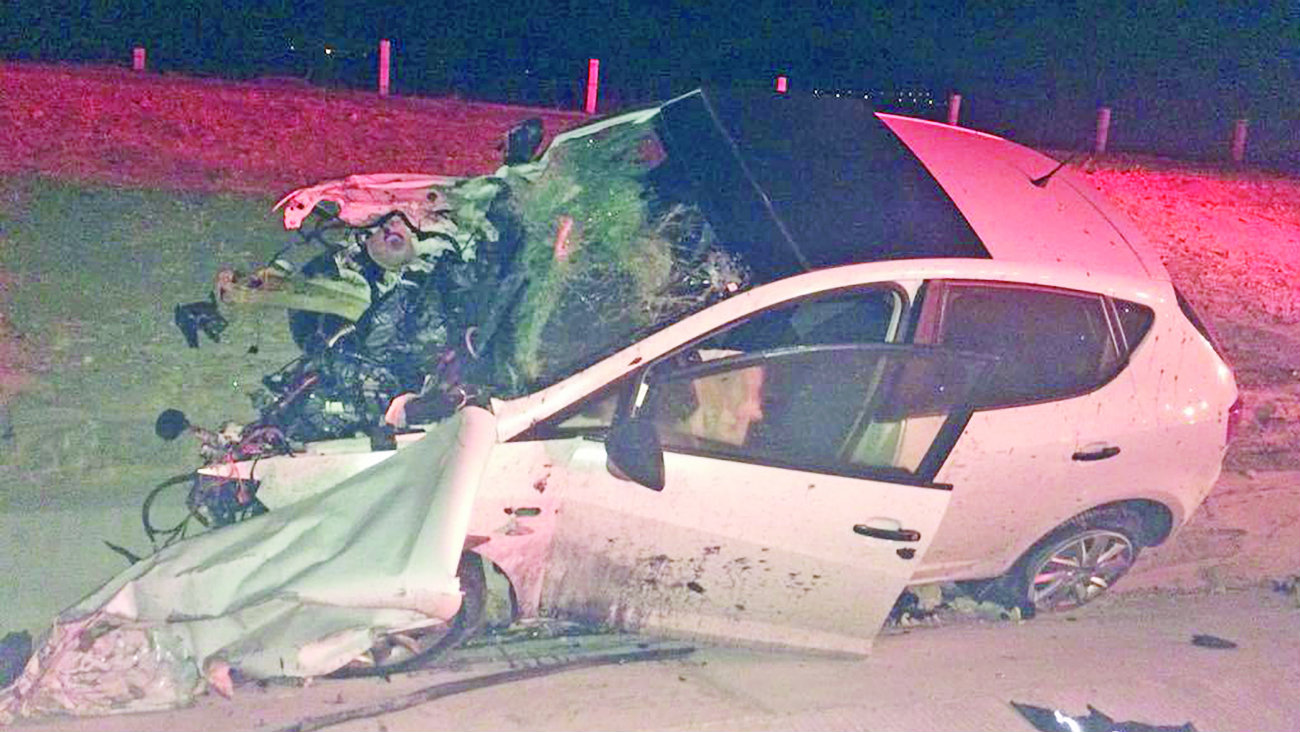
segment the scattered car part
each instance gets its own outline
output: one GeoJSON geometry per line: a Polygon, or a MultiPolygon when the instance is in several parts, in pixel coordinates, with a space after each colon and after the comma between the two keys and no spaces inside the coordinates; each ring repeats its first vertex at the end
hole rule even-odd
{"type": "Polygon", "coordinates": [[[174,310],[174,322],[181,331],[189,348],[199,348],[199,334],[200,330],[214,342],[220,341],[220,336],[228,324],[226,320],[220,313],[215,302],[210,300],[177,305],[174,310]]]}
{"type": "Polygon", "coordinates": [[[1196,732],[1196,728],[1190,722],[1175,726],[1171,725],[1154,725],[1133,721],[1117,722],[1088,704],[1088,715],[1075,717],[1054,709],[1049,709],[1011,701],[1011,706],[1025,718],[1037,730],[1044,732],[1196,732]]]}
{"type": "Polygon", "coordinates": [[[517,165],[533,161],[540,147],[544,137],[544,130],[543,121],[539,118],[534,117],[524,121],[509,130],[502,144],[504,155],[504,161],[506,165],[517,165]]]}
{"type": "Polygon", "coordinates": [[[1192,644],[1200,647],[1224,650],[1237,648],[1238,644],[1232,641],[1216,636],[1204,634],[1197,634],[1192,636],[1192,644]]]}
{"type": "Polygon", "coordinates": [[[32,638],[28,631],[23,631],[8,632],[0,641],[0,689],[7,687],[16,680],[21,673],[32,653],[32,638]]]}

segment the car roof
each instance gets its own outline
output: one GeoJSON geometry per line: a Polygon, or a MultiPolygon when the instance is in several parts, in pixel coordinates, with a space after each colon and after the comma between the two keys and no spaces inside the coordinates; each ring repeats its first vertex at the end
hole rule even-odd
{"type": "Polygon", "coordinates": [[[960,210],[994,259],[1063,266],[1139,278],[1169,280],[1168,273],[1141,233],[1075,172],[1064,167],[1043,181],[1043,177],[1058,168],[1058,162],[1037,151],[990,134],[922,119],[880,113],[876,115],[921,161],[960,210]]]}

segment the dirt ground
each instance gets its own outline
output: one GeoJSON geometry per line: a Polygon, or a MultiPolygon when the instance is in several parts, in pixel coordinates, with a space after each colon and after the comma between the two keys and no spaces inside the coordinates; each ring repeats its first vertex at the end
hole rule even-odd
{"type": "Polygon", "coordinates": [[[482,730],[912,730],[1032,730],[1009,704],[1013,701],[1084,716],[1091,704],[1117,721],[1134,721],[1154,726],[1079,727],[1086,729],[1176,730],[1189,721],[1199,730],[1292,730],[1300,728],[1300,700],[1282,691],[1300,684],[1300,613],[1289,598],[1260,588],[1216,593],[1144,592],[1106,598],[1079,610],[1022,623],[977,623],[894,632],[879,639],[870,658],[848,659],[700,645],[687,655],[643,662],[612,663],[557,672],[565,662],[610,649],[631,652],[688,649],[691,645],[643,638],[619,645],[619,638],[594,637],[499,643],[458,650],[436,667],[391,679],[319,680],[308,686],[244,686],[232,698],[202,697],[192,708],[114,717],[40,719],[18,722],[13,729],[29,732],[127,732],[177,730],[412,732],[433,729],[482,730]],[[1192,644],[1195,635],[1208,635],[1237,644],[1227,650],[1192,644]],[[500,674],[510,680],[469,689],[459,685],[500,674]]]}
{"type": "MultiPolygon", "coordinates": [[[[195,463],[190,445],[160,443],[152,434],[153,419],[162,407],[184,405],[198,423],[212,423],[248,406],[243,387],[289,359],[282,320],[239,322],[222,341],[196,352],[185,348],[171,322],[171,305],[204,296],[209,275],[222,263],[261,261],[284,240],[267,208],[291,188],[355,172],[410,171],[458,174],[488,172],[500,158],[495,146],[511,123],[542,115],[551,134],[579,121],[578,115],[445,100],[381,99],[361,92],[333,93],[291,86],[181,79],[110,69],[86,69],[0,64],[0,514],[7,516],[0,572],[10,579],[0,596],[11,610],[3,627],[41,629],[54,611],[72,602],[123,565],[99,539],[140,546],[138,506],[149,486],[195,463]],[[58,216],[67,250],[32,251],[23,233],[58,216]],[[110,210],[125,198],[157,218],[109,224],[110,210]]],[[[1156,246],[1177,283],[1221,338],[1241,385],[1246,417],[1227,457],[1224,477],[1187,528],[1169,545],[1147,552],[1123,587],[1229,588],[1253,585],[1300,570],[1300,268],[1300,181],[1245,169],[1194,167],[1157,159],[1119,157],[1086,162],[1081,172],[1134,219],[1156,246]]]]}

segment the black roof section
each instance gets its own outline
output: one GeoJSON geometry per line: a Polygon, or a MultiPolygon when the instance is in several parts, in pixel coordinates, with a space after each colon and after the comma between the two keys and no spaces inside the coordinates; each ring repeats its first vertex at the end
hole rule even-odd
{"type": "Polygon", "coordinates": [[[696,196],[724,244],[740,252],[760,283],[810,270],[852,263],[897,259],[940,257],[987,258],[991,256],[959,210],[923,165],[873,113],[871,106],[862,100],[793,95],[696,91],[665,104],[656,122],[669,164],[692,181],[696,196]]]}

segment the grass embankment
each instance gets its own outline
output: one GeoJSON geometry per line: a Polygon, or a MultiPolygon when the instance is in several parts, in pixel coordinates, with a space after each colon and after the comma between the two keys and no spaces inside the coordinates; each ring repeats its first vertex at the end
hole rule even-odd
{"type": "Polygon", "coordinates": [[[223,194],[195,194],[73,185],[42,178],[0,183],[4,203],[0,208],[0,288],[11,334],[5,380],[0,384],[13,426],[13,437],[0,443],[0,518],[5,522],[0,574],[6,578],[7,627],[43,628],[50,615],[122,568],[122,560],[103,546],[105,539],[143,554],[148,546],[139,524],[139,505],[152,485],[196,465],[195,443],[185,438],[167,444],[154,435],[153,421],[163,408],[179,407],[202,425],[253,415],[246,393],[256,388],[261,377],[294,357],[281,312],[233,321],[218,345],[206,341],[198,351],[187,348],[171,317],[174,304],[205,298],[218,267],[263,262],[286,242],[286,234],[268,210],[272,200],[223,194]]]}

